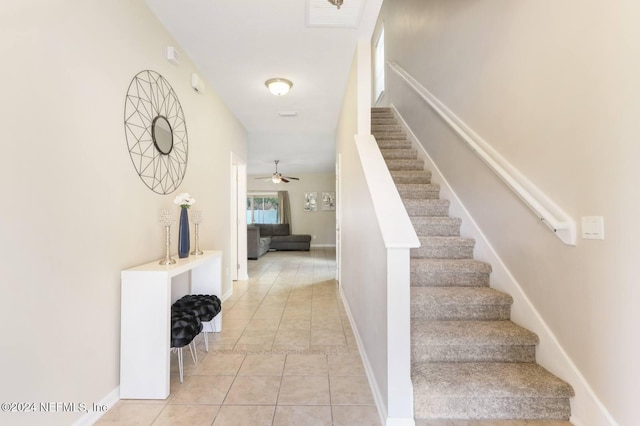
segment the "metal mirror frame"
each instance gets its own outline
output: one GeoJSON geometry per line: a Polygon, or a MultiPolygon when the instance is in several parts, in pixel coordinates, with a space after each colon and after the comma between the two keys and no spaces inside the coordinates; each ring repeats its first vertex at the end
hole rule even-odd
{"type": "Polygon", "coordinates": [[[184,114],[179,101],[175,92],[167,80],[158,73],[151,70],[144,70],[135,75],[130,84],[126,96],[124,116],[125,132],[130,158],[139,177],[149,189],[159,194],[168,194],[178,189],[185,175],[188,161],[188,137],[184,114]],[[171,145],[168,151],[163,144],[156,141],[155,126],[161,116],[170,127],[171,145]]]}

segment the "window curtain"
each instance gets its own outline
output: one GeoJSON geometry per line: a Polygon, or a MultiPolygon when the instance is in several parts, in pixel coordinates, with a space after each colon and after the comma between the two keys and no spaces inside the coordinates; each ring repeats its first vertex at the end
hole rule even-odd
{"type": "Polygon", "coordinates": [[[291,215],[289,197],[288,191],[278,191],[279,209],[279,223],[284,224],[291,224],[291,215]]]}

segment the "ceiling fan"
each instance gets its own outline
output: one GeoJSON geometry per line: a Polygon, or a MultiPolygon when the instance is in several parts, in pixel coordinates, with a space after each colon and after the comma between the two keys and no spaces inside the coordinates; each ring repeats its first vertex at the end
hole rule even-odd
{"type": "Polygon", "coordinates": [[[300,179],[296,177],[284,176],[278,172],[278,166],[279,160],[275,160],[275,164],[276,168],[275,172],[269,177],[258,177],[254,179],[262,179],[266,181],[272,181],[272,182],[277,184],[282,182],[287,183],[291,180],[298,180],[300,179]]]}

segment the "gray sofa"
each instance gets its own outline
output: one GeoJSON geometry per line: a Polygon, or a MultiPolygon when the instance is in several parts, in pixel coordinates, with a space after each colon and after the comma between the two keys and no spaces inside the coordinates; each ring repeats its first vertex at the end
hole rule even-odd
{"type": "Polygon", "coordinates": [[[247,226],[247,237],[248,259],[257,259],[271,249],[276,250],[300,250],[309,251],[310,247],[311,235],[291,235],[289,224],[256,224],[247,226]]]}

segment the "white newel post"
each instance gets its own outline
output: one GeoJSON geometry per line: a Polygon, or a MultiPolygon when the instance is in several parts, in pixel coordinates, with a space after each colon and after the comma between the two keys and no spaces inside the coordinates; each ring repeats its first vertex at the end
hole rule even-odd
{"type": "Polygon", "coordinates": [[[411,378],[410,300],[410,248],[387,248],[387,294],[388,330],[387,337],[388,359],[388,409],[387,426],[411,426],[415,424],[413,417],[413,388],[411,378]]]}

